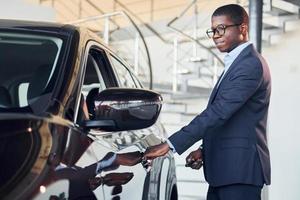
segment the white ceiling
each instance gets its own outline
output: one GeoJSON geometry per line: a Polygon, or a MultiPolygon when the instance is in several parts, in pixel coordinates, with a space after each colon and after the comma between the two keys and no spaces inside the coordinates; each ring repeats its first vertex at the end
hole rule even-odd
{"type": "MultiPolygon", "coordinates": [[[[171,19],[179,15],[193,0],[26,0],[29,1],[34,1],[37,3],[41,2],[42,5],[49,6],[54,8],[56,12],[56,21],[61,22],[66,22],[75,20],[91,16],[100,15],[104,13],[108,13],[120,10],[124,10],[128,12],[132,17],[137,18],[145,23],[149,23],[166,19],[171,19]]],[[[197,4],[199,13],[206,13],[210,14],[218,6],[230,3],[242,3],[247,1],[227,0],[198,0],[196,4],[197,4]]],[[[185,15],[192,15],[194,12],[194,7],[191,7],[185,15]]]]}

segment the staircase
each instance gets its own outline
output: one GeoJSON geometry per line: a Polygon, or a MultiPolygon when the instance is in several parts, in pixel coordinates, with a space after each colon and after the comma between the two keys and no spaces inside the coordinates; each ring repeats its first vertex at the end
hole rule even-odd
{"type": "Polygon", "coordinates": [[[294,28],[300,25],[300,18],[299,13],[300,5],[291,3],[293,1],[273,0],[272,1],[268,0],[269,4],[265,4],[264,8],[263,19],[263,30],[262,35],[263,45],[265,45],[265,47],[271,47],[272,45],[276,45],[276,43],[280,42],[281,37],[283,36],[285,32],[292,31],[296,29],[294,28]]]}

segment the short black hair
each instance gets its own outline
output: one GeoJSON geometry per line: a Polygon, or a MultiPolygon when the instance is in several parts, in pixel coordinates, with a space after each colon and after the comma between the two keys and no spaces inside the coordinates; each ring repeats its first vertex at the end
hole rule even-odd
{"type": "Polygon", "coordinates": [[[239,5],[235,4],[229,4],[220,7],[215,10],[212,16],[219,16],[224,15],[230,17],[230,18],[234,24],[238,24],[245,23],[248,25],[249,21],[249,18],[247,13],[243,7],[239,5]]]}

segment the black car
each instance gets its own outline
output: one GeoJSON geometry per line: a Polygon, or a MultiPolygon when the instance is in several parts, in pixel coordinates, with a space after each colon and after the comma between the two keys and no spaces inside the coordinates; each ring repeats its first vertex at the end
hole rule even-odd
{"type": "Polygon", "coordinates": [[[8,20],[0,20],[0,165],[0,199],[60,199],[128,199],[132,200],[149,199],[177,199],[176,179],[174,159],[171,152],[164,157],[156,159],[151,163],[143,159],[143,153],[147,147],[161,142],[166,134],[162,126],[157,120],[161,108],[162,98],[158,93],[144,89],[136,77],[129,69],[128,65],[101,42],[99,38],[91,32],[82,28],[69,25],[8,20]]]}

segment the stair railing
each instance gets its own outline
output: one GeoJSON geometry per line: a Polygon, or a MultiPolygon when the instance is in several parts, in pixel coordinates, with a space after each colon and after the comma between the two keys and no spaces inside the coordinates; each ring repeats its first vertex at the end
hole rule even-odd
{"type": "MultiPolygon", "coordinates": [[[[198,16],[197,4],[197,0],[193,0],[190,4],[188,4],[184,10],[177,16],[170,21],[167,25],[172,31],[185,38],[189,40],[193,43],[193,56],[196,57],[197,53],[197,47],[201,47],[201,48],[206,50],[211,56],[212,60],[211,61],[212,67],[213,65],[212,76],[212,86],[217,81],[218,73],[218,66],[224,67],[224,63],[220,57],[213,51],[211,49],[200,42],[197,36],[198,27],[197,14],[198,16]],[[194,16],[196,17],[195,22],[193,29],[193,36],[190,35],[184,32],[184,30],[181,30],[171,25],[175,22],[184,16],[184,15],[193,5],[194,7],[194,16]]],[[[178,91],[177,87],[178,81],[177,75],[178,67],[178,46],[179,44],[178,37],[177,35],[174,39],[173,46],[174,51],[173,62],[173,76],[172,89],[173,93],[178,91]]],[[[186,86],[183,85],[188,83],[183,83],[182,87],[186,89],[186,86]]]]}
{"type": "MultiPolygon", "coordinates": [[[[110,18],[117,16],[122,16],[126,18],[130,23],[134,29],[135,33],[134,51],[133,56],[134,56],[133,69],[135,73],[139,73],[141,71],[139,63],[139,52],[140,46],[139,42],[141,41],[144,47],[146,53],[147,71],[149,72],[145,73],[148,75],[143,82],[147,82],[145,83],[148,84],[148,88],[152,89],[153,85],[153,81],[152,68],[149,50],[144,37],[142,33],[136,24],[130,16],[124,11],[115,11],[117,12],[108,13],[101,15],[94,16],[85,18],[70,22],[68,23],[75,24],[79,24],[100,20],[104,20],[104,24],[102,36],[103,36],[104,43],[109,44],[110,40],[110,22],[113,20],[110,18]]],[[[117,23],[113,21],[113,23],[115,23],[116,24],[117,23]]]]}

